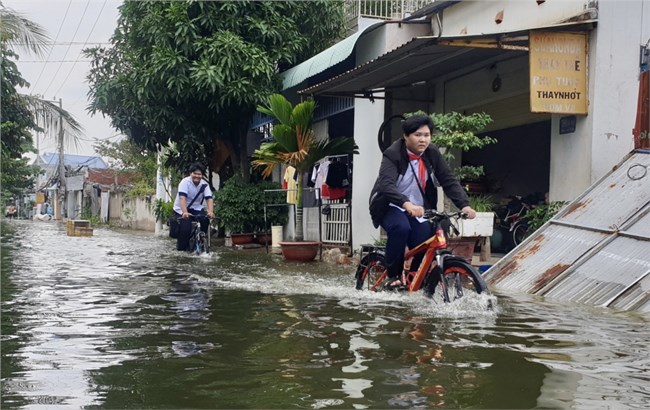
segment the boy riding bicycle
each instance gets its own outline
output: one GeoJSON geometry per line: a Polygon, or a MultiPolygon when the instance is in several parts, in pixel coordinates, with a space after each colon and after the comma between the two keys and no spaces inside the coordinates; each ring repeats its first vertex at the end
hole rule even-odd
{"type": "MultiPolygon", "coordinates": [[[[405,246],[412,248],[432,236],[432,226],[423,218],[425,209],[435,209],[437,202],[437,190],[434,181],[441,185],[445,193],[459,209],[466,213],[469,220],[475,218],[477,212],[469,206],[469,198],[459,181],[452,172],[436,146],[431,143],[431,136],[435,129],[432,119],[425,115],[415,115],[402,122],[403,136],[384,151],[379,173],[370,197],[370,213],[375,227],[381,226],[387,232],[386,259],[388,277],[385,287],[390,290],[404,287],[400,277],[403,269],[405,246]]],[[[411,264],[411,270],[416,270],[420,265],[423,255],[416,255],[411,264]]]]}
{"type": "Polygon", "coordinates": [[[205,169],[203,165],[199,163],[194,163],[189,168],[189,175],[180,181],[178,188],[178,192],[174,204],[173,209],[178,218],[179,226],[177,237],[177,250],[188,251],[192,225],[190,219],[190,215],[206,215],[202,204],[204,200],[206,201],[207,213],[207,218],[201,218],[201,230],[207,234],[210,220],[214,218],[213,207],[213,196],[208,183],[202,178],[205,173],[205,169]]]}

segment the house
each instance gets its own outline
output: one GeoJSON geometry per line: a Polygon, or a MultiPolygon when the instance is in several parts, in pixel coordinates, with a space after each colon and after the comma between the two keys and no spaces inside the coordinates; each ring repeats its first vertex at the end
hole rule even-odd
{"type": "MultiPolygon", "coordinates": [[[[35,158],[33,165],[37,165],[43,170],[43,174],[39,175],[36,184],[36,189],[39,190],[51,185],[51,182],[55,179],[58,174],[59,157],[59,153],[43,153],[35,158]]],[[[107,165],[101,157],[95,156],[88,156],[68,154],[64,154],[64,164],[69,171],[76,170],[80,168],[86,168],[106,169],[107,165]]]]}
{"type": "Polygon", "coordinates": [[[119,221],[123,212],[122,207],[122,197],[125,190],[133,185],[135,173],[131,172],[123,172],[113,169],[89,169],[85,179],[83,195],[84,201],[84,207],[88,208],[91,215],[98,216],[102,222],[106,223],[111,218],[119,221]]]}
{"type": "Polygon", "coordinates": [[[58,213],[59,201],[58,154],[52,153],[46,153],[37,157],[33,164],[39,165],[44,172],[38,179],[36,191],[47,192],[50,203],[54,205],[56,218],[78,219],[90,216],[98,217],[104,223],[110,223],[119,226],[126,226],[142,230],[154,230],[156,220],[151,202],[152,197],[133,198],[126,195],[126,191],[131,187],[136,176],[136,172],[122,171],[108,168],[107,164],[99,157],[65,154],[64,161],[66,172],[66,204],[62,213],[58,213]]]}
{"type": "Polygon", "coordinates": [[[38,166],[42,169],[43,173],[39,175],[36,181],[35,191],[39,191],[46,192],[50,198],[50,202],[54,205],[56,218],[61,218],[62,215],[72,219],[79,218],[83,209],[82,205],[84,182],[89,169],[106,169],[107,165],[101,157],[95,156],[88,156],[68,154],[63,155],[63,163],[65,167],[66,185],[66,204],[63,210],[59,209],[59,153],[44,153],[36,157],[33,164],[38,166]]]}
{"type": "Polygon", "coordinates": [[[400,114],[420,110],[431,112],[487,112],[495,120],[485,132],[499,142],[478,152],[467,152],[460,160],[464,164],[483,165],[486,171],[485,190],[498,197],[546,192],[551,201],[574,199],[618,164],[635,147],[632,130],[635,126],[640,71],[649,52],[650,26],[650,9],[640,0],[622,2],[585,0],[553,1],[532,1],[497,0],[488,2],[468,1],[434,1],[396,20],[370,21],[361,18],[357,33],[284,73],[284,93],[292,100],[313,96],[322,108],[315,130],[322,139],[341,135],[354,136],[361,154],[354,156],[349,221],[354,221],[350,242],[354,248],[378,238],[380,234],[372,225],[368,212],[368,197],[381,160],[378,139],[394,140],[400,137],[399,121],[384,121],[400,114]]]}

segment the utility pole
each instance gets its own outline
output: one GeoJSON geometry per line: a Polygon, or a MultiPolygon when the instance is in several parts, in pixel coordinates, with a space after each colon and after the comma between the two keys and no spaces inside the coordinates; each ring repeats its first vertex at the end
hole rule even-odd
{"type": "MultiPolygon", "coordinates": [[[[64,208],[66,204],[66,180],[64,158],[64,137],[63,120],[62,115],[60,112],[59,123],[59,165],[58,169],[59,175],[59,183],[58,208],[55,214],[56,220],[62,220],[65,213],[64,208]]],[[[62,100],[63,99],[59,98],[59,106],[62,110],[62,100]]]]}
{"type": "MultiPolygon", "coordinates": [[[[156,186],[156,200],[163,200],[164,194],[164,190],[162,170],[162,160],[163,150],[160,144],[157,144],[157,163],[156,186]]],[[[155,230],[155,234],[159,236],[162,232],[162,228],[163,224],[162,218],[156,219],[155,230]]]]}
{"type": "MultiPolygon", "coordinates": [[[[160,200],[165,202],[170,200],[170,196],[165,188],[165,181],[169,185],[169,180],[163,175],[162,160],[164,153],[164,148],[159,144],[157,144],[157,164],[156,187],[156,199],[160,200]]],[[[163,234],[163,223],[167,223],[161,219],[157,219],[155,227],[155,234],[159,235],[163,234]]]]}

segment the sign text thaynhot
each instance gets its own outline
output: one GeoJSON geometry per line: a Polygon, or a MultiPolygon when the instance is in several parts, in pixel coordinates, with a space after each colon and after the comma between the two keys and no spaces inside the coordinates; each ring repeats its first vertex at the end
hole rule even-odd
{"type": "Polygon", "coordinates": [[[588,114],[587,81],[587,33],[541,32],[531,32],[529,37],[530,41],[530,90],[531,112],[537,112],[571,114],[588,114]]]}

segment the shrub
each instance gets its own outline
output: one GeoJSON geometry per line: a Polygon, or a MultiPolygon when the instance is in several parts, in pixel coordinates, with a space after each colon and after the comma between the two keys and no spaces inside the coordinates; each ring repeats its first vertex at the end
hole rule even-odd
{"type": "Polygon", "coordinates": [[[546,204],[539,205],[527,212],[524,217],[527,222],[529,227],[528,232],[530,234],[537,230],[545,223],[558,213],[568,202],[562,201],[556,201],[546,204]]]}
{"type": "MultiPolygon", "coordinates": [[[[265,190],[280,189],[279,184],[266,181],[254,184],[246,182],[240,177],[233,177],[224,183],[222,188],[215,195],[215,215],[219,225],[232,233],[244,233],[260,231],[264,231],[264,218],[265,190]]],[[[267,207],[267,216],[268,226],[275,225],[285,225],[288,219],[287,207],[267,207]]],[[[266,193],[266,204],[285,203],[287,199],[283,191],[266,193]]]]}
{"type": "Polygon", "coordinates": [[[164,201],[161,199],[157,199],[154,206],[153,212],[156,217],[156,221],[163,221],[165,224],[174,213],[173,208],[174,201],[164,201]]]}

